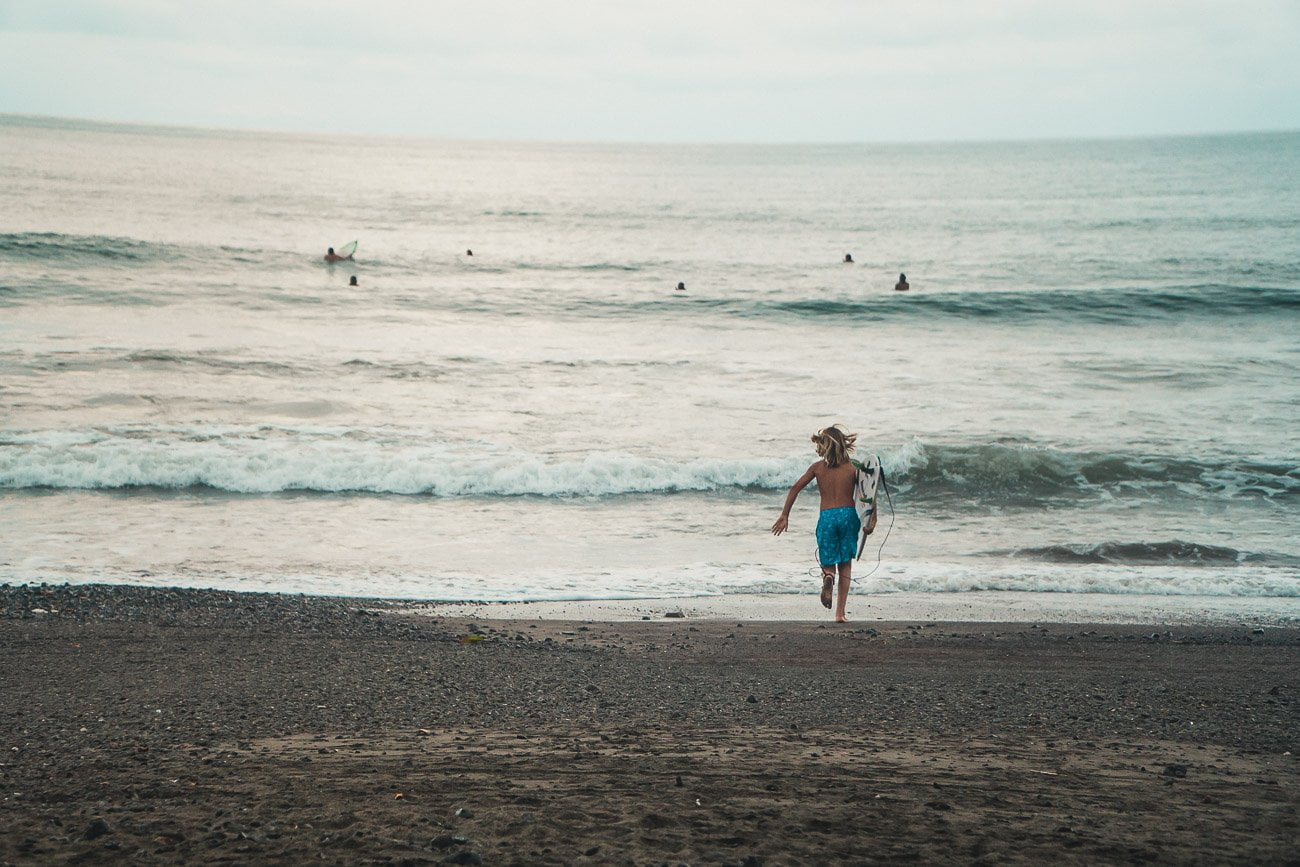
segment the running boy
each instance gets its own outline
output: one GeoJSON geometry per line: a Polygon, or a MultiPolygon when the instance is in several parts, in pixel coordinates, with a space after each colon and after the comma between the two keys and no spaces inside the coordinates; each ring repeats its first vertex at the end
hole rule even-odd
{"type": "Polygon", "coordinates": [[[820,600],[825,608],[831,608],[835,577],[838,570],[839,582],[836,596],[835,621],[845,623],[852,562],[855,553],[860,521],[854,506],[854,489],[857,469],[848,456],[854,451],[856,434],[846,434],[835,425],[819,431],[811,438],[820,459],[811,465],[790,489],[780,516],[772,527],[772,534],[778,536],[788,528],[789,514],[798,495],[809,482],[816,479],[821,501],[816,537],[823,582],[820,600]]]}

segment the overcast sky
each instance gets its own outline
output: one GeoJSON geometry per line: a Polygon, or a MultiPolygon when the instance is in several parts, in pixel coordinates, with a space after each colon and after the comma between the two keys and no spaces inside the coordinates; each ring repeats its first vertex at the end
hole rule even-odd
{"type": "Polygon", "coordinates": [[[489,138],[642,141],[840,142],[1108,136],[1300,128],[1300,0],[932,0],[763,2],[759,0],[603,0],[596,2],[333,0],[0,0],[0,112],[204,126],[489,138]]]}

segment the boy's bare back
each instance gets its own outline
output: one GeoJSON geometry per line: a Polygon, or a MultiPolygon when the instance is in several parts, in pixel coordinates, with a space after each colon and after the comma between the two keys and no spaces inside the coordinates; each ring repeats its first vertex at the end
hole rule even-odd
{"type": "Polygon", "coordinates": [[[819,460],[810,466],[808,471],[816,480],[821,499],[820,506],[821,510],[844,507],[852,507],[854,503],[853,497],[856,478],[856,467],[848,461],[836,467],[830,467],[825,460],[819,460]]]}

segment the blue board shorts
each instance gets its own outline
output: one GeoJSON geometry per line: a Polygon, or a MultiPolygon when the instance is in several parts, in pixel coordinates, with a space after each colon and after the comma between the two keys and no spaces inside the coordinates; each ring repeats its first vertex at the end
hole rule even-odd
{"type": "Polygon", "coordinates": [[[852,560],[857,551],[857,538],[861,527],[859,518],[855,508],[851,506],[828,509],[821,511],[816,530],[819,561],[822,566],[831,566],[852,560]]]}

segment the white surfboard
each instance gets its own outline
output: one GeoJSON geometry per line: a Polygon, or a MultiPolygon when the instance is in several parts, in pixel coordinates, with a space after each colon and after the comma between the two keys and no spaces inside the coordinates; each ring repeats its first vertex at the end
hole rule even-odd
{"type": "Polygon", "coordinates": [[[860,520],[861,530],[857,559],[860,559],[865,548],[868,536],[874,531],[877,517],[877,493],[882,477],[881,459],[876,454],[865,461],[852,461],[857,470],[854,491],[854,504],[860,520]]]}

